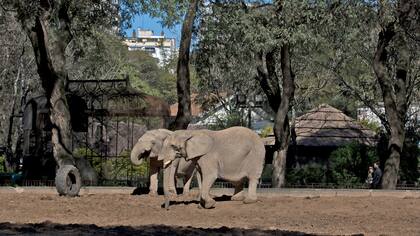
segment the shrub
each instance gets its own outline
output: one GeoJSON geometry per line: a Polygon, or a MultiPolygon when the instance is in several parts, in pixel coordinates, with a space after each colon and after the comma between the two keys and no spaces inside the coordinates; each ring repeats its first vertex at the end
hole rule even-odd
{"type": "Polygon", "coordinates": [[[420,181],[420,175],[419,170],[420,154],[420,150],[418,144],[420,138],[420,134],[413,128],[406,130],[406,136],[402,153],[401,152],[400,170],[399,174],[400,182],[408,184],[413,184],[420,181]]]}
{"type": "Polygon", "coordinates": [[[330,179],[332,183],[342,185],[364,183],[367,176],[368,167],[378,158],[375,148],[369,147],[356,143],[351,143],[349,144],[337,149],[330,154],[329,161],[330,179]]]}
{"type": "Polygon", "coordinates": [[[274,134],[273,127],[274,126],[267,126],[263,128],[261,132],[260,136],[263,138],[267,137],[273,134],[274,134]]]}
{"type": "Polygon", "coordinates": [[[244,121],[243,123],[242,115],[239,111],[235,111],[235,112],[228,113],[225,117],[219,117],[216,115],[215,114],[216,122],[216,123],[212,125],[209,125],[209,129],[212,130],[219,130],[224,129],[235,126],[244,126],[244,121]]]}
{"type": "Polygon", "coordinates": [[[5,165],[5,158],[4,156],[0,156],[0,173],[4,173],[6,172],[5,165]]]}
{"type": "Polygon", "coordinates": [[[289,184],[294,185],[298,185],[314,183],[321,183],[326,181],[326,174],[327,168],[317,163],[312,163],[306,165],[301,168],[298,168],[290,169],[286,173],[286,182],[289,184]]]}

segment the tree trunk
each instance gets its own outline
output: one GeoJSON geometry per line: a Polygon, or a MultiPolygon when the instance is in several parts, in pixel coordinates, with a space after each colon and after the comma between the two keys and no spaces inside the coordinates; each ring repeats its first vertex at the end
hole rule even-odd
{"type": "Polygon", "coordinates": [[[273,172],[272,183],[273,187],[280,187],[284,185],[285,181],[286,164],[287,152],[290,141],[290,126],[288,116],[288,112],[291,107],[294,94],[295,87],[294,82],[294,75],[292,71],[290,57],[289,46],[290,45],[286,44],[281,47],[281,57],[280,62],[282,74],[282,90],[281,101],[277,111],[275,121],[274,128],[274,132],[276,139],[276,145],[278,148],[278,154],[273,160],[273,172]]]}
{"type": "MultiPolygon", "coordinates": [[[[387,126],[387,132],[389,137],[388,148],[388,157],[386,161],[382,181],[382,188],[387,189],[395,189],[397,184],[400,160],[401,155],[405,138],[405,119],[408,108],[407,89],[407,77],[409,65],[409,51],[406,38],[404,31],[409,31],[411,25],[416,25],[416,22],[412,22],[414,18],[411,16],[416,13],[416,1],[402,0],[397,4],[397,11],[398,23],[392,22],[385,25],[379,34],[377,47],[373,63],[375,73],[382,92],[382,96],[386,115],[387,126]],[[387,48],[392,40],[397,51],[397,59],[394,78],[389,77],[387,66],[388,60],[388,53],[387,48]],[[398,26],[405,30],[397,29],[398,26]]],[[[379,13],[381,17],[384,11],[381,5],[379,13]]]]}
{"type": "Polygon", "coordinates": [[[189,8],[182,25],[181,40],[180,44],[178,61],[177,66],[177,84],[178,104],[178,108],[177,115],[175,121],[170,125],[171,129],[175,130],[182,129],[186,129],[191,120],[191,106],[190,83],[189,61],[190,53],[190,48],[192,37],[194,20],[195,20],[199,0],[190,0],[189,8]]]}
{"type": "MultiPolygon", "coordinates": [[[[71,132],[70,113],[65,94],[65,82],[67,77],[65,53],[65,49],[72,39],[69,28],[69,19],[67,13],[67,4],[60,1],[54,2],[55,6],[53,10],[57,10],[57,15],[58,19],[53,19],[59,22],[50,22],[53,11],[52,7],[48,1],[42,1],[39,14],[34,17],[34,23],[26,19],[19,19],[23,27],[31,42],[33,48],[37,66],[37,70],[41,80],[42,87],[49,102],[50,110],[50,118],[52,125],[52,138],[54,157],[59,166],[66,164],[75,165],[71,149],[71,132]]],[[[23,5],[18,7],[19,10],[24,9],[23,5]]],[[[16,3],[20,5],[25,3],[16,3]]]]}

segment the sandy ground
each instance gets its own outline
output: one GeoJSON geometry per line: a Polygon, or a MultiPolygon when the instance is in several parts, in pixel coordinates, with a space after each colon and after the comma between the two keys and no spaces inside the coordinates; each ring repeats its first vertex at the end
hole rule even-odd
{"type": "Polygon", "coordinates": [[[113,194],[87,194],[74,198],[61,197],[55,194],[21,192],[23,193],[0,193],[0,235],[31,235],[35,234],[44,235],[180,235],[304,235],[308,234],[335,235],[349,235],[353,234],[376,235],[420,235],[420,198],[416,197],[300,197],[274,196],[266,197],[262,195],[259,202],[246,205],[241,202],[229,201],[229,197],[225,196],[218,197],[215,209],[199,209],[194,194],[173,199],[169,212],[162,208],[163,196],[152,197],[147,195],[113,194]]]}

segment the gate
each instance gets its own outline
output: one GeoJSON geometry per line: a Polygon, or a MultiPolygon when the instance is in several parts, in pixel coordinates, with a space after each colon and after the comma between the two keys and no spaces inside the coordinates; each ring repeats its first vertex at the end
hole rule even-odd
{"type": "Polygon", "coordinates": [[[169,116],[169,106],[162,99],[142,93],[132,88],[127,78],[123,80],[69,80],[66,89],[67,90],[73,130],[72,147],[75,158],[84,157],[93,167],[98,174],[98,182],[91,179],[84,180],[86,185],[116,185],[145,186],[148,181],[149,167],[146,161],[144,166],[137,167],[132,165],[130,159],[130,152],[136,142],[147,130],[166,127],[169,116]]]}
{"type": "MultiPolygon", "coordinates": [[[[72,149],[76,164],[81,173],[85,185],[114,185],[145,186],[148,181],[148,163],[140,167],[132,165],[130,159],[130,151],[137,141],[147,130],[166,127],[170,115],[169,106],[164,100],[154,96],[147,95],[131,87],[128,78],[121,80],[68,80],[65,89],[71,116],[72,132],[72,149]]],[[[13,171],[21,174],[23,180],[18,184],[25,185],[50,185],[55,176],[56,164],[52,154],[51,133],[51,126],[47,99],[43,96],[38,96],[26,101],[22,114],[18,116],[22,118],[21,131],[18,136],[16,152],[8,155],[8,163],[14,166],[13,171]]]]}

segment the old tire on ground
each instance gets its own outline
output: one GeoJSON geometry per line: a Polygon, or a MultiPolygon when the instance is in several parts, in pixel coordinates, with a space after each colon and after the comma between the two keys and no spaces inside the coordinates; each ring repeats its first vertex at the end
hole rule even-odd
{"type": "Polygon", "coordinates": [[[64,165],[58,169],[56,173],[55,182],[56,188],[59,194],[62,195],[71,197],[78,196],[81,186],[82,183],[81,178],[79,171],[75,166],[71,165],[64,165]]]}

